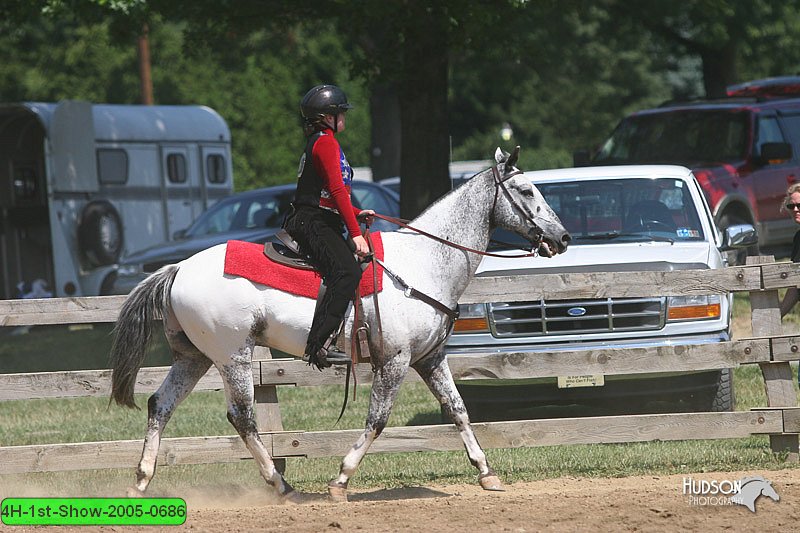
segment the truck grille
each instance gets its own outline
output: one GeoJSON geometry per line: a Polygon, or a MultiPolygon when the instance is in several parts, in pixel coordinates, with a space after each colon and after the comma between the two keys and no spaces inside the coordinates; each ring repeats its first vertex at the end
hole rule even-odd
{"type": "Polygon", "coordinates": [[[579,300],[544,300],[529,302],[501,303],[492,303],[488,305],[490,326],[493,336],[500,337],[571,335],[611,332],[659,330],[664,326],[665,297],[656,298],[630,298],[579,300]]]}

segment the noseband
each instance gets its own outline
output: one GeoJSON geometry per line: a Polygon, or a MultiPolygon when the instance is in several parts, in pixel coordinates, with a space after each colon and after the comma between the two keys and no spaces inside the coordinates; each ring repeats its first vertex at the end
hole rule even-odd
{"type": "Polygon", "coordinates": [[[532,214],[526,209],[518,203],[510,193],[505,185],[505,181],[515,176],[524,173],[520,170],[515,168],[512,172],[510,172],[501,178],[498,164],[491,167],[495,186],[495,191],[491,213],[494,213],[499,193],[501,189],[508,200],[515,209],[520,212],[523,218],[533,226],[534,230],[534,239],[532,242],[532,250],[536,250],[541,244],[543,239],[544,233],[540,226],[536,223],[532,214]]]}

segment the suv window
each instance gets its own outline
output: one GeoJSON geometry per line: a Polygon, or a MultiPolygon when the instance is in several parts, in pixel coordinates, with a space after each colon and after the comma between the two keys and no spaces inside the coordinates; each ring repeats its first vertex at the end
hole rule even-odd
{"type": "Polygon", "coordinates": [[[745,159],[748,147],[748,113],[744,111],[716,110],[696,110],[691,109],[632,116],[624,120],[604,145],[594,159],[596,163],[611,164],[661,163],[693,166],[711,163],[730,162],[745,159]]]}
{"type": "Polygon", "coordinates": [[[756,148],[756,153],[761,154],[761,146],[765,143],[770,143],[785,142],[776,117],[774,116],[763,116],[758,118],[756,148]]]}

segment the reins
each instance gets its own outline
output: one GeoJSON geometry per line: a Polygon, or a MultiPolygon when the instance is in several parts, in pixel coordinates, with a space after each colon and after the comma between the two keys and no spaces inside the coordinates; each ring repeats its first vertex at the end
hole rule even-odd
{"type": "Polygon", "coordinates": [[[496,165],[491,167],[493,174],[495,186],[495,192],[492,207],[492,213],[495,208],[500,189],[502,189],[512,205],[536,228],[537,234],[537,239],[533,245],[533,249],[530,253],[511,255],[501,254],[479,250],[458,244],[415,227],[408,224],[409,220],[379,214],[375,212],[374,216],[386,221],[417,233],[445,245],[459,250],[477,254],[483,256],[503,258],[518,258],[533,257],[537,255],[536,249],[541,242],[543,233],[530,214],[521,206],[517,203],[508,191],[504,182],[514,176],[522,173],[522,171],[517,169],[501,178],[496,165]]]}
{"type": "Polygon", "coordinates": [[[532,257],[538,254],[532,251],[524,254],[510,255],[501,254],[474,249],[466,246],[461,245],[429,233],[425,231],[407,224],[408,220],[375,213],[375,217],[386,221],[412,231],[448,246],[459,250],[477,254],[483,256],[506,258],[519,258],[532,257]]]}
{"type": "MultiPolygon", "coordinates": [[[[522,258],[536,256],[538,246],[542,243],[543,232],[529,212],[517,203],[506,187],[504,182],[514,176],[523,173],[518,168],[501,178],[497,165],[491,166],[495,187],[491,212],[494,213],[501,188],[510,202],[535,229],[536,239],[533,243],[531,252],[523,254],[511,255],[500,254],[479,250],[458,244],[410,225],[407,220],[376,213],[373,216],[417,233],[445,245],[459,250],[484,256],[504,258],[522,258]]],[[[435,299],[409,285],[396,273],[386,266],[384,262],[377,258],[370,234],[371,216],[366,219],[366,229],[364,235],[369,247],[370,256],[368,260],[372,263],[373,288],[374,286],[373,299],[380,342],[380,350],[383,355],[383,335],[377,295],[377,265],[381,266],[385,272],[401,286],[406,297],[420,300],[447,316],[450,330],[459,316],[458,308],[452,309],[435,299]]],[[[368,352],[368,342],[360,343],[357,337],[360,306],[359,288],[357,287],[354,299],[354,318],[351,336],[351,359],[346,372],[344,401],[336,424],[340,421],[348,402],[348,391],[351,374],[353,379],[353,399],[357,385],[357,376],[355,370],[359,351],[357,346],[368,352]]],[[[373,373],[377,370],[373,361],[372,363],[373,373]]]]}

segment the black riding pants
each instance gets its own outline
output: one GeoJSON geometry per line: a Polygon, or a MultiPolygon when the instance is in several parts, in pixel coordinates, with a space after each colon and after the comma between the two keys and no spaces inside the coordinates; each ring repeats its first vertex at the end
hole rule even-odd
{"type": "Polygon", "coordinates": [[[298,205],[295,212],[286,222],[285,228],[298,243],[302,251],[309,256],[312,263],[321,274],[327,289],[315,312],[308,338],[305,353],[315,355],[340,324],[361,278],[361,268],[343,237],[343,222],[338,214],[319,208],[298,205]]]}

